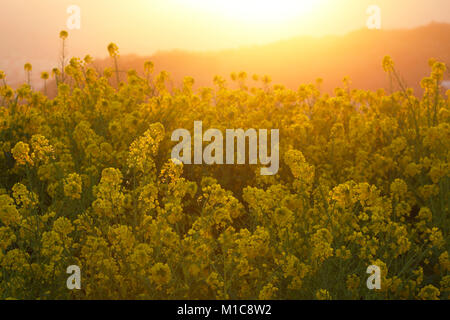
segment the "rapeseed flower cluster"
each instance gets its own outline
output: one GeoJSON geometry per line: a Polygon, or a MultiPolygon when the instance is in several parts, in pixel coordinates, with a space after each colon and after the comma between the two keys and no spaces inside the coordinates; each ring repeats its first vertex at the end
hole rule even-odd
{"type": "MultiPolygon", "coordinates": [[[[114,71],[106,70],[101,75],[91,66],[92,58],[72,59],[64,69],[52,72],[58,83],[58,95],[52,99],[26,85],[14,90],[5,85],[0,90],[0,298],[37,299],[416,299],[448,299],[450,292],[449,228],[450,174],[450,101],[438,87],[446,68],[444,64],[432,60],[431,76],[423,80],[424,94],[420,100],[408,89],[388,94],[382,89],[375,92],[349,89],[349,79],[331,95],[320,92],[320,83],[300,86],[297,91],[273,84],[268,76],[253,75],[251,85],[245,72],[232,74],[231,84],[219,76],[214,79],[214,87],[193,91],[194,79],[187,77],[180,88],[174,86],[166,72],[155,75],[153,63],[146,62],[142,78],[136,71],[128,72],[126,81],[118,77],[118,47],[112,43],[108,48],[115,65],[116,79],[112,80],[114,71]],[[258,165],[181,165],[171,161],[171,131],[180,128],[191,128],[196,119],[208,128],[280,128],[280,170],[276,176],[260,176],[258,165]],[[82,273],[82,289],[71,291],[65,287],[68,265],[79,265],[82,273]],[[368,290],[366,269],[370,264],[381,267],[381,290],[368,290]]],[[[383,68],[391,77],[396,78],[395,63],[388,57],[383,60],[383,68]]]]}

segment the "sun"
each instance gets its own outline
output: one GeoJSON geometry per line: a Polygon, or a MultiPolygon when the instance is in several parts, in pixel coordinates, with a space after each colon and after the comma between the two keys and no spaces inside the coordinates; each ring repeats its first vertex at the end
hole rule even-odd
{"type": "Polygon", "coordinates": [[[320,4],[324,0],[178,0],[197,9],[222,16],[228,19],[251,23],[278,23],[299,18],[309,13],[320,4]]]}

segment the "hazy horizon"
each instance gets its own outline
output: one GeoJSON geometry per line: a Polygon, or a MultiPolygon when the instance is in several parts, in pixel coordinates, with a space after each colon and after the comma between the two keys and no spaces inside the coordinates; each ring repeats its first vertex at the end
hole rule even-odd
{"type": "Polygon", "coordinates": [[[98,60],[108,56],[106,46],[111,42],[117,43],[122,56],[133,54],[140,56],[150,56],[158,52],[177,50],[193,52],[208,52],[270,44],[304,36],[314,37],[343,36],[351,32],[367,28],[366,23],[369,15],[366,11],[370,5],[378,5],[381,10],[381,30],[413,29],[433,22],[450,23],[450,2],[446,0],[400,0],[393,2],[385,0],[374,1],[370,0],[257,0],[230,0],[223,2],[216,0],[146,0],[114,1],[98,0],[94,2],[86,0],[2,0],[3,6],[0,12],[0,27],[8,32],[1,32],[0,69],[5,71],[11,83],[22,81],[24,76],[23,65],[29,61],[33,66],[33,79],[38,80],[40,71],[47,71],[58,64],[61,47],[59,31],[67,28],[67,20],[72,15],[66,11],[70,5],[77,5],[81,10],[81,29],[70,30],[66,48],[68,56],[84,57],[88,53],[98,60]]]}
{"type": "Polygon", "coordinates": [[[450,22],[450,4],[448,0],[400,0],[393,2],[386,0],[343,0],[339,1],[321,0],[242,1],[230,0],[225,4],[217,0],[144,0],[116,1],[99,0],[95,1],[81,0],[1,0],[4,4],[0,13],[0,28],[9,32],[2,32],[0,38],[2,45],[1,56],[29,57],[30,53],[36,58],[57,57],[60,45],[58,35],[60,30],[67,29],[66,22],[70,15],[66,10],[71,5],[77,5],[81,10],[81,29],[70,30],[69,54],[76,56],[90,54],[96,57],[106,57],[106,45],[110,42],[118,43],[121,54],[151,55],[156,52],[176,49],[192,51],[209,51],[269,43],[300,36],[340,35],[366,27],[368,16],[366,12],[369,5],[378,5],[381,10],[381,29],[394,29],[413,28],[435,22],[450,22]]]}

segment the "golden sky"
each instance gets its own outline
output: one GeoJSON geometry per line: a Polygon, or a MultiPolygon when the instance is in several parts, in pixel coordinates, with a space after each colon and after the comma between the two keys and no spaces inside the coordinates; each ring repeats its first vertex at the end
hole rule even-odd
{"type": "Polygon", "coordinates": [[[118,44],[121,53],[149,54],[159,50],[168,50],[176,48],[188,50],[212,50],[272,42],[301,35],[317,36],[331,34],[341,34],[366,27],[368,17],[366,10],[369,5],[377,5],[381,8],[382,29],[407,28],[427,24],[432,21],[450,22],[450,0],[1,0],[0,19],[2,54],[25,56],[32,52],[36,55],[45,56],[54,53],[58,47],[58,31],[65,28],[69,15],[66,11],[69,5],[78,5],[81,10],[81,30],[70,30],[69,49],[71,54],[80,56],[89,53],[95,56],[106,56],[106,44],[112,41],[118,44]]]}

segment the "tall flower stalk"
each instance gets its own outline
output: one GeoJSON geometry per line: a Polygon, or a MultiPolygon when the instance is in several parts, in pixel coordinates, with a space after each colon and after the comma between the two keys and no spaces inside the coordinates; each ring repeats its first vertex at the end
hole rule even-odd
{"type": "Polygon", "coordinates": [[[114,65],[116,77],[117,86],[119,86],[120,82],[119,72],[118,67],[118,53],[119,55],[118,47],[116,44],[112,43],[110,43],[107,48],[110,56],[114,61],[114,65]]]}
{"type": "Polygon", "coordinates": [[[59,36],[62,41],[61,61],[61,80],[64,84],[65,80],[65,70],[66,52],[66,40],[68,37],[68,32],[64,30],[62,31],[61,31],[59,36]]]}
{"type": "Polygon", "coordinates": [[[41,79],[45,80],[44,81],[44,92],[46,96],[47,94],[47,81],[49,78],[49,73],[47,72],[42,72],[41,75],[41,79]]]}
{"type": "Polygon", "coordinates": [[[116,74],[117,87],[118,87],[120,83],[119,70],[119,66],[117,60],[117,59],[119,55],[119,48],[116,44],[111,42],[108,46],[108,49],[109,55],[114,61],[114,70],[116,74]]]}
{"type": "Polygon", "coordinates": [[[32,65],[30,63],[26,63],[24,66],[24,69],[27,75],[27,83],[31,88],[31,79],[32,65]]]}

